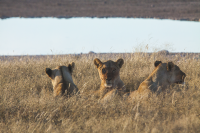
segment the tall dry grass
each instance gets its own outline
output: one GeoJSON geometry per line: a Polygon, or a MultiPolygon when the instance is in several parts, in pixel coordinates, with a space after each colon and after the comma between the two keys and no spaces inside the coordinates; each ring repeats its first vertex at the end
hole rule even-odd
{"type": "Polygon", "coordinates": [[[173,56],[159,55],[155,53],[151,54],[146,54],[137,53],[133,54],[128,54],[88,55],[72,56],[68,55],[64,56],[49,56],[45,58],[38,58],[36,59],[28,57],[18,58],[7,61],[6,59],[0,61],[0,132],[57,132],[61,133],[64,132],[103,132],[133,132],[158,133],[162,132],[171,133],[177,133],[200,132],[200,60],[194,58],[189,54],[182,58],[180,54],[173,56]],[[100,83],[99,75],[93,63],[93,59],[97,57],[103,60],[109,59],[116,60],[122,56],[125,62],[121,70],[120,75],[125,84],[128,91],[133,91],[137,89],[139,85],[151,72],[154,68],[154,60],[172,61],[179,66],[187,74],[185,86],[172,85],[167,93],[162,93],[157,96],[154,94],[146,101],[135,101],[132,103],[128,103],[117,95],[112,101],[104,105],[98,102],[98,100],[91,96],[92,92],[99,89],[100,83]],[[54,68],[58,65],[66,65],[73,61],[75,62],[75,69],[73,73],[74,82],[78,87],[80,91],[80,95],[76,95],[69,98],[63,97],[54,98],[52,94],[52,86],[50,80],[44,71],[46,67],[54,68]]]}

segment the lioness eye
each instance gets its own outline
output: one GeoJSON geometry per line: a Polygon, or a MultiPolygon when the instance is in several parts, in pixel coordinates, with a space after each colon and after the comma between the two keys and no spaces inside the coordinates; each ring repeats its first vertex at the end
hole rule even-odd
{"type": "Polygon", "coordinates": [[[102,69],[102,73],[106,73],[106,69],[102,69]]]}

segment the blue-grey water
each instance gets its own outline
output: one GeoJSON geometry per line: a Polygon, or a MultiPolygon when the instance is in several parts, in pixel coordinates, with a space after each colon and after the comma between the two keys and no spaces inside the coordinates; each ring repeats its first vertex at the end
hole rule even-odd
{"type": "Polygon", "coordinates": [[[151,52],[165,49],[171,52],[200,52],[200,22],[186,21],[168,20],[148,19],[126,18],[74,18],[68,19],[46,18],[10,18],[8,19],[0,20],[0,55],[35,55],[58,54],[88,53],[89,51],[93,51],[97,53],[115,53],[136,52],[140,51],[147,52],[151,52]]]}

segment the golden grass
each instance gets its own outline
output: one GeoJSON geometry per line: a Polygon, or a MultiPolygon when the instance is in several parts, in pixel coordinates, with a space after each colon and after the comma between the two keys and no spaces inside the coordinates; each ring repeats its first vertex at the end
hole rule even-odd
{"type": "Polygon", "coordinates": [[[184,132],[182,133],[193,132],[200,132],[200,61],[188,55],[182,57],[178,54],[172,57],[153,54],[144,54],[138,53],[136,54],[123,54],[113,55],[115,54],[100,55],[96,54],[92,55],[82,55],[74,57],[69,55],[48,57],[39,59],[28,57],[24,57],[20,60],[17,58],[9,61],[3,60],[0,61],[0,83],[1,87],[0,94],[0,132],[9,132],[61,132],[99,132],[103,133],[110,132],[131,132],[158,133],[162,132],[171,133],[184,132]],[[154,94],[146,101],[135,101],[132,103],[128,103],[118,96],[107,104],[103,105],[98,100],[91,96],[91,93],[100,88],[100,79],[96,68],[93,63],[93,59],[97,57],[103,60],[109,59],[116,60],[122,56],[125,62],[121,70],[120,75],[126,86],[129,92],[137,89],[139,85],[150,73],[154,68],[154,60],[163,60],[161,62],[172,61],[176,64],[187,74],[185,86],[174,85],[170,87],[168,93],[161,93],[158,97],[154,94]],[[55,68],[58,65],[66,65],[73,61],[75,62],[75,69],[73,73],[74,82],[78,87],[80,91],[80,95],[76,95],[69,98],[63,97],[54,98],[52,94],[52,88],[51,81],[45,73],[45,67],[55,68]]]}

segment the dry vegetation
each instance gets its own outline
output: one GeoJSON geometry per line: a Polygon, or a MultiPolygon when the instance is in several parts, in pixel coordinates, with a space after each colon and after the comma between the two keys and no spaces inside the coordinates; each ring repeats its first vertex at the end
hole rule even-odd
{"type": "Polygon", "coordinates": [[[96,56],[102,60],[110,59],[115,60],[123,56],[121,55],[111,57],[106,55],[102,56],[97,54],[91,55],[84,55],[76,57],[68,55],[64,56],[56,56],[38,59],[28,57],[24,57],[20,60],[16,59],[8,61],[4,60],[0,60],[0,83],[1,87],[0,94],[0,132],[47,132],[88,132],[133,132],[158,133],[162,132],[173,133],[182,132],[180,133],[194,132],[200,132],[200,63],[199,59],[188,56],[182,57],[178,54],[174,57],[151,54],[152,55],[145,54],[141,55],[140,53],[132,55],[123,55],[125,62],[121,70],[121,79],[123,80],[129,91],[133,91],[138,88],[139,84],[147,77],[154,68],[153,64],[155,60],[172,61],[179,66],[187,74],[185,86],[174,85],[170,87],[168,91],[157,96],[154,94],[146,101],[136,101],[129,103],[117,96],[115,99],[104,105],[99,103],[98,100],[92,97],[91,93],[99,88],[100,84],[100,81],[97,70],[93,64],[93,60],[96,56]],[[76,95],[69,98],[61,97],[53,98],[51,81],[47,76],[44,71],[46,67],[54,68],[58,65],[66,65],[72,61],[76,64],[73,78],[80,91],[80,95],[76,95]]]}

